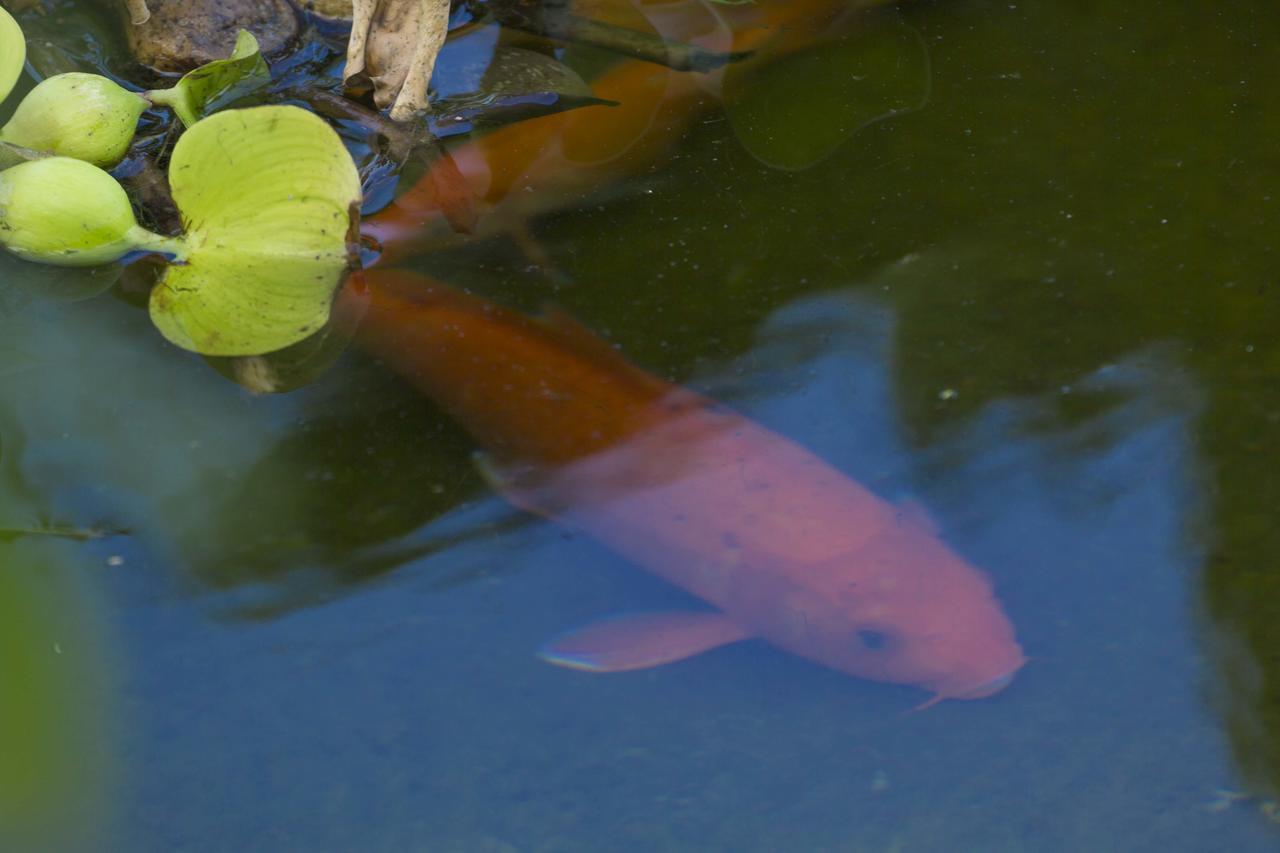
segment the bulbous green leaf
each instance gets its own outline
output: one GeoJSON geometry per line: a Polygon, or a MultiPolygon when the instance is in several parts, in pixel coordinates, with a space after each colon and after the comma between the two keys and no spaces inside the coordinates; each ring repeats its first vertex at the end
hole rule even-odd
{"type": "Polygon", "coordinates": [[[134,218],[130,201],[124,190],[109,174],[84,161],[65,157],[50,157],[20,164],[0,172],[0,244],[19,257],[48,264],[71,266],[92,266],[111,262],[136,249],[176,250],[178,243],[142,229],[134,218]]]}
{"type": "Polygon", "coordinates": [[[321,328],[328,320],[334,291],[348,263],[347,241],[362,192],[355,165],[336,133],[319,117],[290,105],[223,111],[201,121],[185,133],[174,148],[170,169],[172,193],[187,229],[186,265],[170,267],[150,298],[151,319],[166,338],[178,346],[209,356],[260,355],[290,346],[321,328]]]}
{"type": "Polygon", "coordinates": [[[13,88],[21,74],[25,62],[26,50],[25,39],[21,28],[8,12],[0,6],[0,101],[4,100],[13,88]]]}
{"type": "Polygon", "coordinates": [[[0,140],[30,149],[83,160],[98,166],[111,167],[123,158],[134,135],[139,117],[148,104],[142,96],[124,89],[107,78],[92,74],[70,72],[49,77],[36,86],[21,102],[9,122],[0,129],[0,140]]]}
{"type": "Polygon", "coordinates": [[[200,118],[216,111],[223,105],[228,104],[270,83],[270,71],[260,52],[258,40],[248,31],[240,30],[230,58],[205,64],[184,75],[175,86],[169,89],[149,91],[146,96],[154,103],[170,106],[187,127],[193,126],[200,118]]]}

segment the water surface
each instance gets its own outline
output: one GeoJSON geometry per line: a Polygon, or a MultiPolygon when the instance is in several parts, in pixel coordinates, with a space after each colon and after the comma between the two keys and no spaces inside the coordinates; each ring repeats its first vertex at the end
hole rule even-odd
{"type": "Polygon", "coordinates": [[[88,849],[544,851],[655,850],[1012,851],[1274,849],[1280,767],[1280,469],[1280,294],[1273,245],[1277,224],[1280,11],[1262,2],[1223,6],[940,2],[903,4],[893,30],[907,62],[927,61],[927,100],[915,102],[922,65],[908,67],[895,114],[831,130],[842,87],[814,83],[814,70],[848,74],[859,39],[828,44],[769,83],[792,98],[776,125],[707,112],[667,162],[531,224],[553,271],[502,237],[420,257],[413,266],[517,307],[555,301],[654,373],[707,391],[804,444],[885,497],[925,504],[951,546],[989,573],[1032,661],[998,696],[905,714],[925,697],[917,690],[854,680],[751,641],[652,671],[598,677],[545,666],[532,653],[545,638],[609,612],[689,605],[689,599],[583,537],[508,509],[473,472],[467,438],[437,410],[354,352],[313,386],[279,397],[251,397],[200,361],[165,347],[135,304],[116,293],[76,302],[35,299],[10,279],[0,289],[0,462],[7,526],[108,524],[131,533],[81,544],[25,539],[3,551],[27,622],[1,633],[10,668],[40,660],[42,709],[81,708],[75,715],[38,714],[47,774],[0,776],[72,803],[78,832],[44,841],[88,849]],[[764,163],[756,134],[818,140],[806,162],[764,163]],[[45,562],[57,584],[19,573],[45,562]]]}

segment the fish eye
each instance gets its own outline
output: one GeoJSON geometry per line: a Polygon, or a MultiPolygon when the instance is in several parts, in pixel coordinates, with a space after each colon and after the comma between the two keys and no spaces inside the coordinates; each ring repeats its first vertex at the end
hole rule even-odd
{"type": "Polygon", "coordinates": [[[863,649],[870,651],[887,651],[893,644],[894,637],[887,631],[869,628],[862,628],[855,632],[856,639],[863,649]]]}

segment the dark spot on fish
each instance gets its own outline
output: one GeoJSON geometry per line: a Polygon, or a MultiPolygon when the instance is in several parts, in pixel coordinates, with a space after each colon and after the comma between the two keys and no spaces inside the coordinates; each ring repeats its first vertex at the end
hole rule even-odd
{"type": "Polygon", "coordinates": [[[866,651],[884,651],[892,647],[893,639],[889,633],[884,631],[864,628],[857,630],[855,635],[859,643],[866,651]]]}
{"type": "Polygon", "coordinates": [[[722,543],[728,548],[733,549],[737,549],[741,547],[741,543],[739,537],[731,531],[725,531],[722,535],[722,543]]]}

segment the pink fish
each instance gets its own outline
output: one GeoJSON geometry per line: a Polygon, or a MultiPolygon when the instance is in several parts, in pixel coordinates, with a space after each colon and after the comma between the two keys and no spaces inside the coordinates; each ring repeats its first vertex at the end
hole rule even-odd
{"type": "Polygon", "coordinates": [[[713,401],[645,373],[572,321],[556,313],[536,321],[406,272],[378,270],[364,274],[369,305],[360,334],[360,342],[444,407],[485,449],[483,468],[499,492],[517,506],[579,529],[656,575],[705,601],[711,608],[610,617],[554,639],[540,652],[551,663],[592,671],[618,671],[662,665],[740,640],[757,638],[850,675],[925,688],[938,700],[990,696],[1008,684],[1026,660],[986,575],[947,547],[920,509],[888,503],[796,443],[713,401]]]}

